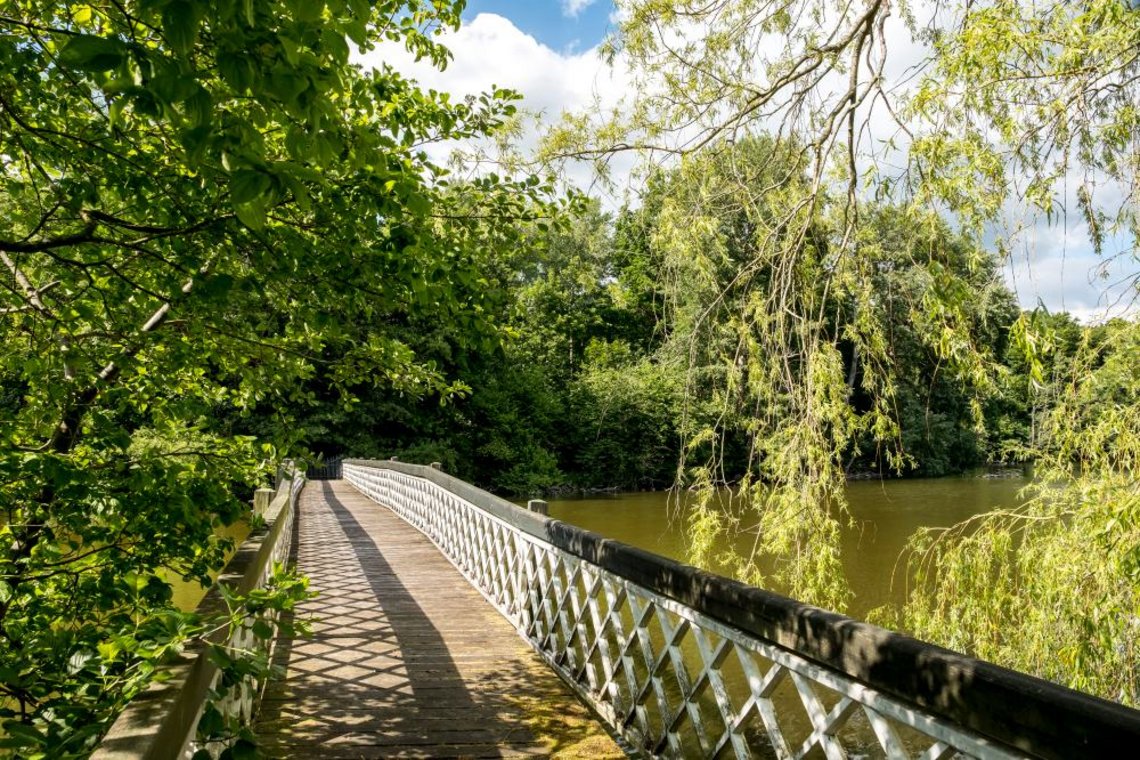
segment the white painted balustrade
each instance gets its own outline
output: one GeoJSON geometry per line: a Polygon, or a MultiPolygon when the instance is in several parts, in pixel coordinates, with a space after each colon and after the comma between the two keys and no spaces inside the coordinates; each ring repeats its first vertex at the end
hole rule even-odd
{"type": "Polygon", "coordinates": [[[1050,730],[1076,742],[1116,741],[1104,731],[1137,731],[1136,712],[886,631],[683,566],[520,509],[440,472],[404,463],[347,460],[343,476],[364,494],[390,509],[426,535],[636,753],[672,757],[875,757],[904,758],[1070,756],[1068,744],[1050,739],[1050,730]],[[1057,724],[1052,712],[1075,721],[1068,727],[1057,724]],[[755,633],[766,626],[777,632],[769,639],[755,633]],[[1007,714],[993,715],[995,704],[1007,714]]]}

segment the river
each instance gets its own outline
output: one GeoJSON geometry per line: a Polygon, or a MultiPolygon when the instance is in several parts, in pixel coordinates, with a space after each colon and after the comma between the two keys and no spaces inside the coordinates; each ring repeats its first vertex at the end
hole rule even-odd
{"type": "MultiPolygon", "coordinates": [[[[895,575],[896,562],[909,537],[922,526],[948,526],[989,509],[1015,506],[1018,492],[1028,482],[1022,477],[984,477],[976,475],[930,479],[853,481],[846,488],[852,525],[843,529],[842,559],[854,596],[847,613],[860,618],[873,608],[889,602],[902,602],[905,591],[901,572],[895,575]]],[[[646,492],[549,500],[552,517],[647,550],[685,562],[683,519],[669,520],[668,492],[646,492]]],[[[716,548],[746,555],[753,539],[742,535],[730,547],[727,542],[716,548]]]]}

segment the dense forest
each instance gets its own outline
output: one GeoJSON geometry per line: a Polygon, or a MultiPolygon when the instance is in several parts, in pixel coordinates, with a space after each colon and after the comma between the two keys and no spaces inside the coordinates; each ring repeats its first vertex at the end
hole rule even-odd
{"type": "MultiPolygon", "coordinates": [[[[687,480],[678,463],[686,437],[722,414],[711,402],[688,393],[686,350],[691,337],[677,313],[687,281],[670,282],[665,253],[653,242],[663,186],[679,179],[661,175],[637,207],[604,214],[596,201],[581,201],[556,230],[523,233],[524,244],[504,252],[487,277],[502,294],[503,340],[490,351],[459,347],[449,325],[410,322],[401,338],[445,377],[461,383],[447,396],[429,392],[415,399],[402,390],[373,385],[353,388],[355,403],[341,406],[336,389],[319,379],[308,388],[321,405],[296,404],[298,442],[318,457],[343,455],[441,462],[447,470],[498,492],[527,496],[552,491],[666,488],[687,480]]],[[[970,287],[971,342],[997,362],[996,383],[982,391],[945,369],[936,351],[917,336],[914,315],[930,279],[902,231],[910,223],[898,209],[876,208],[872,225],[877,238],[875,296],[885,305],[882,316],[891,361],[904,368],[894,397],[898,426],[895,440],[882,443],[869,434],[852,441],[842,456],[849,476],[941,476],[992,464],[1019,464],[1031,456],[1034,438],[1082,341],[1101,344],[1114,325],[1082,326],[1065,313],[1051,314],[1043,308],[1023,314],[1002,278],[996,254],[968,251],[970,243],[938,224],[921,243],[970,287]],[[1049,340],[1044,381],[1034,380],[1012,330],[1023,315],[1049,340]],[[968,271],[968,253],[976,253],[983,265],[968,271]]],[[[723,421],[721,482],[735,483],[748,471],[744,416],[723,421]]],[[[847,305],[837,298],[829,306],[843,361],[842,369],[857,409],[869,403],[861,397],[859,359],[852,346],[838,337],[847,305]]],[[[720,276],[727,282],[751,245],[746,221],[726,212],[718,221],[732,245],[720,276]]],[[[766,140],[737,146],[740,156],[761,166],[768,160],[766,140]]]]}
{"type": "MultiPolygon", "coordinates": [[[[445,324],[410,324],[404,339],[446,377],[461,381],[447,397],[434,392],[415,398],[400,390],[377,386],[353,388],[357,401],[345,408],[330,385],[316,381],[309,389],[324,404],[295,406],[298,440],[313,456],[361,456],[438,462],[464,478],[505,494],[528,495],[556,491],[664,488],[686,483],[686,472],[677,465],[687,433],[721,414],[719,410],[694,398],[685,388],[687,335],[676,320],[678,286],[664,279],[664,254],[653,245],[657,197],[650,192],[639,207],[608,215],[589,201],[559,229],[541,233],[505,255],[494,276],[502,293],[503,340],[491,350],[465,350],[450,339],[445,324]]],[[[992,464],[1016,465],[1030,460],[1041,427],[1081,345],[1101,346],[1123,323],[1081,325],[1066,313],[1053,314],[1042,308],[1023,313],[1002,279],[996,254],[980,252],[984,265],[968,273],[965,250],[970,244],[939,225],[924,242],[971,287],[972,343],[996,360],[996,382],[982,391],[944,369],[937,353],[916,335],[915,310],[929,281],[899,231],[909,223],[897,210],[887,207],[875,211],[874,230],[880,241],[874,294],[882,300],[891,360],[904,369],[895,398],[898,426],[893,449],[869,434],[851,442],[842,457],[849,477],[941,476],[992,464]],[[1040,352],[1043,375],[1032,376],[1014,328],[1022,318],[1048,343],[1040,352]],[[888,460],[887,449],[902,456],[888,460]]],[[[725,422],[721,482],[736,483],[747,470],[744,418],[725,422]]],[[[859,359],[852,346],[837,338],[843,357],[843,372],[857,408],[861,405],[859,359]]],[[[830,307],[839,331],[844,305],[838,298],[830,307]]],[[[727,215],[720,222],[730,234],[742,221],[727,215]]]]}
{"type": "MultiPolygon", "coordinates": [[[[26,757],[82,757],[163,660],[215,624],[173,607],[169,577],[207,584],[232,546],[218,531],[247,516],[249,495],[287,458],[378,456],[430,462],[500,493],[687,487],[696,496],[688,527],[695,565],[707,560],[710,537],[754,525],[756,552],[733,571],[744,580],[773,583],[802,600],[842,611],[849,594],[837,551],[847,478],[945,475],[986,463],[1034,462],[1040,478],[1021,507],[914,537],[908,562],[909,602],[883,619],[928,639],[1130,704],[1140,701],[1135,625],[1140,605],[1140,324],[1132,318],[1085,326],[1063,314],[1021,309],[1001,278],[1014,241],[998,232],[1010,208],[1038,215],[1046,227],[1073,209],[1096,253],[1134,262],[1140,221],[1136,42],[1140,13],[1119,0],[1041,6],[993,0],[890,26],[891,4],[877,0],[838,6],[824,0],[622,0],[604,55],[632,77],[628,102],[548,124],[536,154],[519,158],[520,95],[494,86],[466,99],[422,87],[387,64],[362,68],[358,55],[397,48],[442,69],[450,59],[439,33],[461,26],[462,0],[91,0],[8,0],[0,10],[0,595],[0,748],[26,757]],[[562,182],[568,162],[589,163],[601,179],[615,154],[638,155],[637,189],[621,205],[587,197],[562,182]],[[889,87],[889,37],[902,31],[928,56],[905,89],[889,87]],[[502,149],[465,173],[432,158],[454,144],[502,149]],[[873,134],[872,109],[888,114],[895,136],[873,134]],[[729,482],[738,498],[722,510],[715,495],[729,482]]],[[[283,570],[257,606],[287,612],[305,595],[304,580],[283,570]]]]}

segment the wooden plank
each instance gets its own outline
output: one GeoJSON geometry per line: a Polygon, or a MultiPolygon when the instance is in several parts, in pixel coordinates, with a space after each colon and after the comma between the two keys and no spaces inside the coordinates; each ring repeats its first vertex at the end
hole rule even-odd
{"type": "Polygon", "coordinates": [[[302,494],[298,518],[297,565],[320,595],[299,608],[298,615],[314,618],[312,638],[283,641],[275,657],[286,676],[269,684],[255,729],[264,755],[276,758],[461,757],[552,756],[568,757],[624,757],[603,727],[513,629],[419,532],[342,481],[311,482],[302,494]]]}

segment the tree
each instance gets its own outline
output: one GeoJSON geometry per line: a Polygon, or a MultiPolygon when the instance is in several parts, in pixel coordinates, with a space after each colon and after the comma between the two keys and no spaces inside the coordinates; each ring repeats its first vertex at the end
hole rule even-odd
{"type": "Polygon", "coordinates": [[[454,382],[418,358],[402,339],[400,323],[429,318],[453,323],[467,343],[492,346],[499,340],[494,291],[480,287],[480,252],[503,242],[513,227],[494,222],[545,213],[540,182],[489,177],[459,188],[425,156],[427,143],[489,134],[512,114],[514,95],[500,90],[455,104],[443,93],[422,91],[387,67],[366,73],[350,63],[350,45],[399,44],[442,67],[448,55],[431,37],[437,29],[457,26],[462,2],[141,1],[74,3],[15,0],[0,13],[0,330],[6,351],[0,363],[0,640],[0,718],[6,719],[7,745],[63,756],[89,748],[115,709],[144,683],[161,648],[145,637],[174,646],[188,628],[171,610],[162,571],[206,581],[224,553],[213,529],[240,517],[240,499],[279,445],[289,445],[288,403],[316,399],[303,383],[319,375],[332,396],[349,405],[362,384],[381,383],[408,393],[447,392],[454,382]],[[267,435],[261,443],[241,434],[252,427],[267,435]]]}
{"type": "Polygon", "coordinates": [[[1135,613],[1140,593],[1140,510],[1136,482],[1138,424],[1140,420],[1140,333],[1135,322],[1118,321],[1084,331],[1072,356],[1073,369],[1044,420],[1035,452],[1038,478],[1032,498],[1018,508],[990,513],[952,528],[924,530],[912,539],[909,559],[913,588],[905,608],[893,619],[920,634],[961,650],[1131,705],[1140,703],[1140,656],[1135,647],[1135,613]]]}
{"type": "MultiPolygon", "coordinates": [[[[846,591],[833,563],[838,563],[838,516],[816,508],[804,512],[804,505],[826,503],[841,497],[842,457],[811,456],[816,452],[846,449],[863,421],[850,411],[836,319],[829,318],[836,293],[828,288],[828,276],[844,262],[834,260],[826,218],[809,219],[801,201],[811,186],[797,149],[760,136],[718,150],[704,150],[686,156],[675,170],[662,173],[646,203],[654,209],[647,233],[662,290],[667,336],[657,354],[662,363],[684,373],[685,399],[679,422],[690,478],[705,493],[694,511],[701,546],[712,547],[711,536],[726,527],[712,507],[715,489],[737,475],[744,475],[740,489],[761,525],[757,556],[779,553],[777,581],[792,592],[841,607],[846,591]],[[809,547],[808,535],[824,540],[809,547]],[[787,208],[798,209],[789,224],[787,208]]],[[[735,569],[739,575],[759,582],[758,562],[735,569]]],[[[874,371],[864,371],[864,383],[873,383],[874,371]]],[[[706,562],[704,553],[694,553],[694,561],[706,562]]]]}
{"type": "Polygon", "coordinates": [[[1008,326],[1018,311],[998,278],[995,259],[980,252],[936,216],[911,213],[894,206],[867,206],[858,236],[859,258],[835,254],[834,199],[820,198],[820,214],[805,227],[788,226],[784,210],[809,187],[806,176],[797,170],[798,152],[781,150],[775,137],[762,136],[687,156],[678,169],[661,172],[645,197],[644,238],[662,289],[668,335],[654,357],[687,378],[686,401],[675,425],[687,438],[686,456],[695,482],[712,498],[711,488],[743,478],[746,513],[724,521],[722,505],[696,511],[702,546],[712,546],[712,534],[758,519],[763,526],[754,554],[733,572],[760,581],[757,566],[777,567],[773,580],[804,595],[826,590],[829,605],[843,604],[841,574],[820,557],[836,559],[844,475],[852,467],[873,467],[890,473],[941,472],[978,463],[986,445],[977,431],[983,414],[978,401],[997,391],[973,383],[944,358],[950,350],[992,358],[1003,354],[1008,326]],[[944,342],[927,308],[946,304],[962,334],[944,342]],[[816,390],[804,391],[805,376],[816,390]],[[816,514],[819,523],[799,517],[816,514]]]}
{"type": "MultiPolygon", "coordinates": [[[[781,517],[761,524],[767,535],[788,537],[780,550],[807,563],[792,591],[825,605],[841,598],[831,580],[834,523],[827,517],[842,484],[841,458],[860,430],[883,442],[897,439],[899,418],[893,407],[903,369],[892,357],[876,314],[872,208],[888,199],[899,206],[910,237],[899,249],[916,251],[931,227],[948,222],[968,243],[964,271],[941,267],[936,250],[916,261],[914,271],[935,285],[924,291],[915,335],[957,381],[971,388],[976,419],[1004,376],[998,354],[977,343],[971,277],[987,268],[986,239],[995,229],[999,254],[1013,246],[1002,224],[1007,208],[1030,207],[1046,224],[1079,207],[1092,245],[1106,254],[1136,257],[1139,155],[1133,143],[1139,124],[1136,45],[1140,14],[1123,0],[1038,4],[993,0],[926,9],[876,0],[844,5],[818,0],[757,3],[747,0],[629,0],[620,4],[620,28],[608,51],[633,72],[632,101],[596,119],[578,114],[550,133],[547,156],[605,161],[616,152],[636,150],[652,161],[671,161],[683,175],[719,159],[725,166],[715,183],[699,181],[713,172],[695,171],[684,209],[734,202],[760,233],[740,261],[721,256],[728,232],[691,215],[670,226],[679,255],[693,251],[701,263],[690,274],[715,308],[696,312],[748,351],[721,353],[717,365],[691,362],[703,385],[730,389],[752,403],[737,404],[767,467],[756,472],[778,486],[755,496],[762,514],[781,517]],[[862,365],[859,395],[871,410],[855,409],[822,294],[828,290],[850,301],[841,339],[862,365]],[[735,147],[763,132],[774,136],[770,151],[788,171],[779,179],[732,164],[735,147]],[[896,9],[914,45],[897,49],[896,9]],[[737,275],[718,280],[709,266],[724,263],[737,275]],[[769,509],[781,492],[789,509],[769,509]],[[765,358],[742,373],[750,355],[765,358]]],[[[1084,447],[1104,441],[1097,418],[1079,414],[1065,401],[1036,448],[1052,477],[1064,477],[1075,494],[1095,489],[1131,516],[1136,501],[1123,490],[1098,491],[1132,468],[1127,446],[1100,458],[1084,447]],[[1088,451],[1079,469],[1056,451],[1088,451]]],[[[967,555],[992,561],[985,582],[996,586],[1009,577],[1017,558],[1052,550],[1050,530],[1039,530],[1034,540],[967,555]]],[[[1033,383],[1044,377],[1037,348],[1047,340],[1028,313],[1011,325],[1011,341],[1023,354],[1033,383]]],[[[957,578],[966,554],[938,553],[928,578],[957,578]]],[[[1118,696],[1110,682],[1090,686],[1072,663],[1058,677],[1118,696]]],[[[1059,527],[1074,523],[1063,509],[1024,518],[1059,527]]],[[[1063,398],[1073,400],[1090,387],[1086,373],[1064,383],[1063,398]]],[[[1009,610],[1051,601],[1025,588],[1009,610]]],[[[1125,562],[1104,576],[1135,589],[1125,562]]],[[[1092,620],[1092,635],[1120,635],[1092,620]]],[[[1092,523],[1107,527],[1105,514],[1092,509],[1092,523]]],[[[935,621],[966,614],[956,606],[935,621]]],[[[977,610],[988,601],[965,601],[977,610]]]]}
{"type": "MultiPolygon", "coordinates": [[[[968,238],[957,234],[938,216],[926,218],[917,232],[914,219],[897,206],[879,206],[864,210],[868,242],[859,252],[871,262],[871,318],[881,325],[886,359],[893,368],[894,388],[891,399],[899,433],[893,447],[906,461],[902,474],[933,476],[961,472],[1001,456],[1002,448],[1022,441],[1001,435],[999,413],[1016,414],[1026,407],[1026,396],[1010,396],[1013,379],[1003,366],[1012,352],[1009,329],[1021,314],[1013,295],[1002,281],[997,255],[980,256],[968,238]],[[956,325],[970,349],[994,366],[993,384],[979,389],[944,364],[939,348],[927,337],[939,327],[926,311],[933,295],[943,290],[958,289],[952,298],[961,305],[961,320],[956,325]]],[[[852,465],[890,473],[881,449],[892,444],[863,433],[852,465]]],[[[853,349],[846,364],[852,404],[858,410],[873,403],[859,385],[859,354],[853,349]]],[[[838,312],[856,313],[853,304],[843,303],[838,312]]]]}
{"type": "Polygon", "coordinates": [[[679,367],[661,361],[660,357],[636,356],[627,342],[594,340],[587,345],[584,368],[570,389],[569,411],[572,422],[570,458],[582,482],[592,487],[659,488],[670,485],[675,480],[680,443],[682,373],[679,367]]]}

